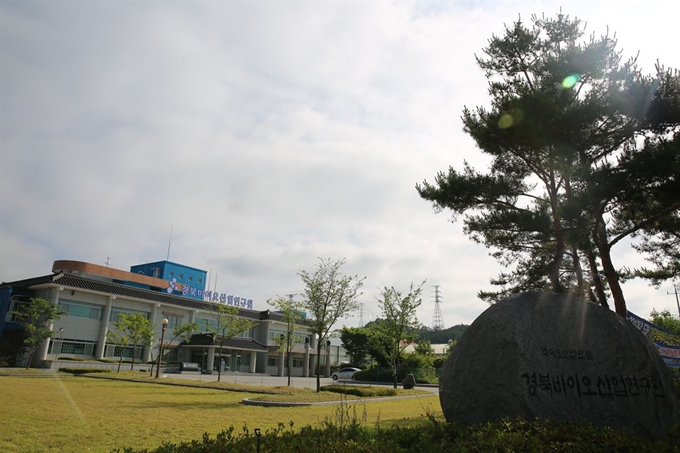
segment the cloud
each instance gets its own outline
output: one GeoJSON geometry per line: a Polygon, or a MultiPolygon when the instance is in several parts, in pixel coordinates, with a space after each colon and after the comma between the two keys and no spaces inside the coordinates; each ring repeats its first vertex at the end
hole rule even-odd
{"type": "MultiPolygon", "coordinates": [[[[217,290],[255,299],[255,306],[264,309],[267,298],[302,291],[298,271],[314,269],[318,257],[347,258],[345,273],[366,276],[364,320],[377,315],[374,298],[384,286],[404,287],[428,279],[420,322],[431,324],[433,285],[442,285],[444,324],[470,323],[487,306],[475,296],[500,269],[483,247],[470,242],[445,214],[435,215],[414,189],[415,184],[465,160],[482,169],[486,162],[462,130],[460,117],[463,106],[487,105],[486,82],[474,59],[493,33],[501,34],[503,24],[534,13],[554,14],[561,6],[555,1],[511,2],[462,1],[284,2],[61,2],[4,1],[0,7],[0,57],[2,61],[0,119],[3,173],[0,183],[0,279],[7,281],[48,273],[54,259],[76,259],[126,269],[132,265],[166,258],[172,224],[171,260],[211,271],[217,278],[217,290]]],[[[581,16],[598,30],[617,30],[620,44],[633,55],[639,47],[646,72],[658,57],[671,66],[679,64],[671,43],[655,38],[670,20],[631,0],[611,4],[574,1],[565,12],[581,16]]],[[[645,287],[630,302],[645,312],[651,290],[645,287]]]]}

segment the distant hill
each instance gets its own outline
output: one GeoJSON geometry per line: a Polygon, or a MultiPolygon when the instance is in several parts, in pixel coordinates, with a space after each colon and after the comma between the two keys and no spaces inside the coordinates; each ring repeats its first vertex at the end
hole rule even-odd
{"type": "Polygon", "coordinates": [[[425,340],[425,341],[429,340],[431,344],[439,344],[448,343],[449,340],[457,340],[470,325],[460,324],[449,328],[435,331],[429,328],[425,327],[417,331],[417,333],[421,341],[425,340]]]}

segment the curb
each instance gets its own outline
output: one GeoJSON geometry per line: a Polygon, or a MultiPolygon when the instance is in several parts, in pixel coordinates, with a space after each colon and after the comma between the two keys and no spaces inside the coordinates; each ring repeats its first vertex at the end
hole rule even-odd
{"type": "Polygon", "coordinates": [[[242,400],[242,404],[247,405],[270,407],[287,407],[310,406],[326,406],[344,404],[351,404],[371,402],[379,402],[420,398],[424,398],[438,396],[437,394],[424,394],[422,395],[401,396],[393,397],[377,397],[365,399],[328,401],[326,402],[303,402],[299,403],[295,402],[285,402],[259,401],[254,399],[248,398],[242,400]]]}

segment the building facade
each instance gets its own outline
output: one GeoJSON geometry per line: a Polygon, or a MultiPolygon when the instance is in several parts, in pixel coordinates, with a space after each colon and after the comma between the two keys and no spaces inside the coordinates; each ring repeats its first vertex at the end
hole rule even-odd
{"type": "MultiPolygon", "coordinates": [[[[45,342],[35,355],[32,366],[50,367],[52,361],[75,358],[105,362],[132,358],[144,364],[157,357],[163,319],[169,320],[164,336],[163,363],[195,362],[208,372],[216,370],[284,376],[286,362],[275,341],[287,329],[282,315],[269,310],[259,311],[252,308],[253,300],[206,291],[206,271],[166,261],[132,266],[130,272],[78,261],[55,261],[51,274],[28,279],[0,284],[0,348],[7,350],[8,346],[24,340],[24,329],[15,316],[21,306],[35,297],[43,298],[56,305],[62,314],[52,325],[53,337],[45,342]],[[141,314],[149,320],[158,338],[152,346],[142,345],[123,347],[107,342],[107,333],[122,314],[141,314]],[[238,307],[238,315],[251,321],[253,327],[231,339],[222,338],[210,332],[216,323],[215,308],[219,303],[238,307]],[[185,323],[197,323],[198,330],[187,342],[172,332],[185,323]]],[[[337,346],[325,345],[320,361],[316,354],[316,341],[303,322],[296,328],[290,376],[313,376],[318,363],[322,375],[329,373],[331,363],[342,355],[337,346]]],[[[17,364],[25,366],[27,357],[23,356],[17,364]]]]}

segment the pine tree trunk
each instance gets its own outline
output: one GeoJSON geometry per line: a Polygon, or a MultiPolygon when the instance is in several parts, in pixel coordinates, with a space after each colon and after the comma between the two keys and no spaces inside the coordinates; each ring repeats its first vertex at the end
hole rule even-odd
{"type": "Polygon", "coordinates": [[[600,217],[597,223],[597,246],[600,253],[600,258],[605,276],[614,300],[614,304],[616,313],[624,318],[627,317],[627,310],[625,300],[618,275],[613,265],[611,257],[611,249],[608,243],[603,219],[600,217]]]}
{"type": "Polygon", "coordinates": [[[592,244],[589,240],[584,243],[584,248],[588,261],[593,283],[595,287],[595,291],[599,304],[605,308],[609,308],[609,306],[602,282],[602,281],[599,275],[599,271],[592,246],[592,244]]]}

